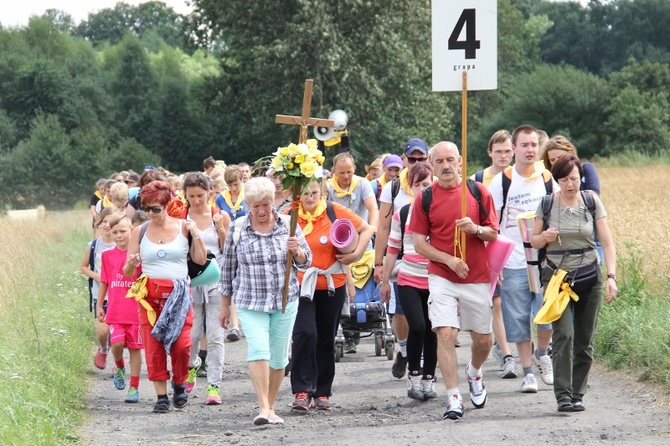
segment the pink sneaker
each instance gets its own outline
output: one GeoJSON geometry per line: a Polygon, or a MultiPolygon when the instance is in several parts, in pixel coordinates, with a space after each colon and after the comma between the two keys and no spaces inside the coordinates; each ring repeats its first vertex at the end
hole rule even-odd
{"type": "Polygon", "coordinates": [[[98,369],[103,370],[104,370],[106,366],[106,362],[108,353],[103,353],[100,348],[99,348],[94,358],[94,364],[98,369]]]}

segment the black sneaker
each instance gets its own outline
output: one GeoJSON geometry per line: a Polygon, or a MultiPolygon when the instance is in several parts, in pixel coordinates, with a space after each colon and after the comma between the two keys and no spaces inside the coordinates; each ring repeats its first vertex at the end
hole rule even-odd
{"type": "Polygon", "coordinates": [[[356,345],[354,340],[352,339],[347,339],[345,342],[344,348],[344,352],[345,354],[356,353],[357,351],[356,345]]]}
{"type": "Polygon", "coordinates": [[[176,409],[180,409],[186,406],[188,399],[188,395],[186,392],[184,385],[177,385],[173,383],[173,391],[174,389],[173,397],[173,403],[176,409]]]}
{"type": "Polygon", "coordinates": [[[159,398],[158,398],[156,403],[153,409],[153,413],[168,413],[170,405],[169,400],[167,397],[161,397],[159,398]]]}
{"type": "Polygon", "coordinates": [[[407,364],[408,360],[407,357],[402,356],[401,352],[397,352],[392,368],[392,374],[395,378],[402,379],[405,374],[407,368],[407,364]]]}

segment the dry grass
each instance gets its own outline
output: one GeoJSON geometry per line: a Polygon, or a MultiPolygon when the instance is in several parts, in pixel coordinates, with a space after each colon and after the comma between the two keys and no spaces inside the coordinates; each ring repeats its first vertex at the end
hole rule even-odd
{"type": "Polygon", "coordinates": [[[668,256],[668,239],[670,231],[670,168],[667,164],[641,167],[597,167],[601,182],[602,198],[608,214],[608,222],[614,237],[619,259],[626,254],[631,245],[640,250],[642,261],[642,269],[652,282],[670,276],[670,256],[668,256]]]}
{"type": "MultiPolygon", "coordinates": [[[[35,271],[34,262],[34,254],[36,250],[40,250],[49,245],[57,243],[64,238],[72,235],[73,230],[90,231],[86,225],[90,225],[90,214],[86,211],[71,211],[67,212],[50,212],[45,221],[35,222],[13,222],[4,217],[0,219],[0,224],[3,229],[0,239],[0,250],[4,255],[0,256],[0,309],[6,305],[13,305],[20,301],[20,284],[28,280],[39,280],[39,271],[35,271]]],[[[83,256],[85,244],[80,248],[83,256]]],[[[58,262],[58,258],[53,261],[58,262]]]]}

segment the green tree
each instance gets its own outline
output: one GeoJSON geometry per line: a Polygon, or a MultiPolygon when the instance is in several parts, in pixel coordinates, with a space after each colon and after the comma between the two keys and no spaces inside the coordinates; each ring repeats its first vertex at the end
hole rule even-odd
{"type": "Polygon", "coordinates": [[[143,166],[152,165],[157,166],[161,165],[161,160],[159,156],[151,152],[132,138],[124,138],[117,145],[104,152],[104,166],[107,172],[132,169],[137,172],[142,172],[143,166]]]}
{"type": "Polygon", "coordinates": [[[15,150],[2,157],[2,171],[0,181],[5,199],[15,208],[33,207],[41,203],[51,209],[61,209],[71,207],[75,201],[89,191],[94,183],[87,178],[86,170],[90,168],[96,177],[101,174],[96,162],[98,154],[93,146],[81,145],[73,151],[72,140],[55,115],[38,114],[31,126],[30,138],[19,143],[15,150]]]}
{"type": "MultiPolygon", "coordinates": [[[[605,81],[596,76],[568,66],[558,67],[546,65],[515,79],[508,92],[508,96],[503,107],[485,118],[480,128],[473,137],[475,147],[485,147],[491,134],[502,127],[512,131],[516,126],[525,123],[530,124],[546,131],[549,135],[562,134],[570,138],[577,148],[580,156],[591,157],[599,153],[606,145],[606,136],[601,124],[608,118],[605,112],[608,102],[608,89],[605,81]]],[[[477,154],[476,159],[484,159],[484,150],[477,154]]]]}
{"type": "Polygon", "coordinates": [[[115,8],[106,8],[94,13],[89,14],[88,19],[81,22],[76,28],[75,34],[91,41],[94,45],[98,46],[104,43],[116,44],[122,41],[127,31],[140,38],[150,34],[156,34],[170,46],[186,50],[191,47],[186,45],[187,37],[184,28],[184,17],[177,13],[163,2],[157,1],[149,1],[136,6],[121,2],[116,3],[115,8]]]}
{"type": "Polygon", "coordinates": [[[213,34],[220,35],[226,47],[222,55],[223,76],[210,84],[217,93],[217,110],[224,128],[223,143],[226,159],[232,162],[253,160],[268,153],[279,145],[297,139],[297,129],[274,124],[275,113],[300,114],[304,79],[312,78],[316,81],[311,115],[326,117],[335,107],[348,111],[352,153],[358,157],[361,166],[375,154],[388,151],[398,152],[408,139],[419,136],[433,142],[454,133],[453,106],[458,99],[455,95],[431,93],[430,56],[430,9],[428,1],[406,2],[400,0],[364,2],[353,0],[330,2],[322,0],[288,0],[273,2],[233,0],[222,2],[214,0],[195,0],[196,12],[210,21],[213,34]]]}
{"type": "Polygon", "coordinates": [[[110,64],[114,72],[111,82],[111,93],[116,100],[116,120],[121,136],[135,139],[150,150],[156,147],[156,116],[157,76],[150,63],[149,57],[137,38],[128,33],[118,48],[118,61],[112,60],[110,64]]]}

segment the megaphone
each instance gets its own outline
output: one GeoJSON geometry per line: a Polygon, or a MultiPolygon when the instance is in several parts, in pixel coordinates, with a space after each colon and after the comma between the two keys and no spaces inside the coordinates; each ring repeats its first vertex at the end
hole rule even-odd
{"type": "Polygon", "coordinates": [[[346,128],[348,121],[348,116],[346,112],[340,109],[337,109],[330,113],[328,119],[334,121],[334,127],[331,128],[327,127],[314,127],[314,134],[317,140],[324,141],[331,139],[336,131],[342,132],[346,128]]]}

